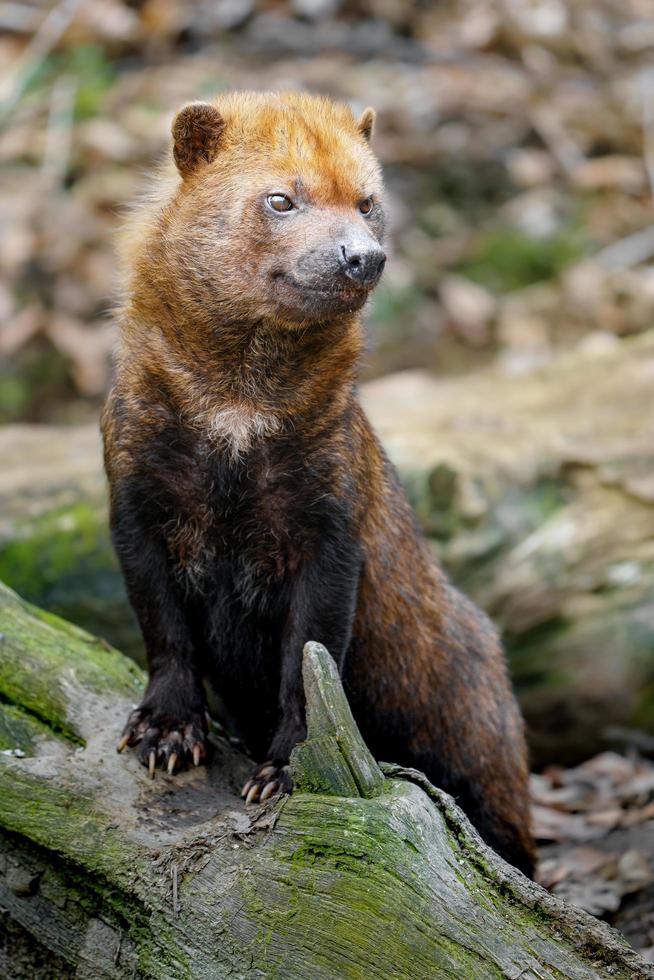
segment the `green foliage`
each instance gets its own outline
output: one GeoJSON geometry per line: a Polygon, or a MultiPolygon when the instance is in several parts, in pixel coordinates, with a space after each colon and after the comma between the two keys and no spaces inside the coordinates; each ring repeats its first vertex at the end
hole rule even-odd
{"type": "Polygon", "coordinates": [[[67,63],[64,70],[75,75],[78,80],[78,86],[75,103],[75,114],[77,118],[87,118],[96,114],[98,110],[105,93],[114,81],[116,72],[102,47],[97,44],[89,44],[80,46],[67,53],[67,63]]]}
{"type": "Polygon", "coordinates": [[[51,55],[38,67],[30,81],[29,89],[50,87],[56,77],[63,75],[73,76],[77,82],[74,111],[76,120],[88,118],[97,114],[105,94],[116,78],[116,69],[100,43],[88,43],[79,45],[51,55]]]}
{"type": "Polygon", "coordinates": [[[5,424],[22,419],[29,405],[31,398],[30,388],[27,382],[14,374],[6,376],[0,376],[0,424],[5,424]]]}
{"type": "Polygon", "coordinates": [[[556,234],[546,237],[533,237],[517,229],[499,228],[488,232],[483,236],[471,257],[460,266],[459,271],[471,279],[499,293],[515,290],[555,277],[583,252],[582,242],[577,230],[569,227],[556,234]]]}
{"type": "Polygon", "coordinates": [[[384,328],[396,328],[398,321],[405,317],[411,317],[422,299],[420,292],[413,286],[394,288],[382,283],[373,295],[371,302],[371,321],[377,326],[384,328]]]}
{"type": "Polygon", "coordinates": [[[43,407],[71,396],[74,390],[67,358],[63,357],[49,341],[41,340],[24,348],[10,361],[0,367],[0,424],[9,424],[20,421],[42,421],[43,407]]]}
{"type": "Polygon", "coordinates": [[[493,208],[509,199],[514,191],[506,167],[496,160],[477,160],[473,158],[466,159],[458,155],[448,158],[440,159],[437,166],[429,173],[431,184],[429,198],[465,215],[479,219],[480,209],[484,212],[490,212],[493,208]]]}

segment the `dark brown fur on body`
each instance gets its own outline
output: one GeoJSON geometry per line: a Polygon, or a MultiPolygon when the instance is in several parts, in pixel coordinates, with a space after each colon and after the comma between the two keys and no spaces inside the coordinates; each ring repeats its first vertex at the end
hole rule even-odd
{"type": "Polygon", "coordinates": [[[528,827],[527,768],[522,726],[495,631],[485,616],[449,584],[419,534],[398,481],[355,397],[362,336],[359,311],[383,267],[382,188],[378,165],[368,145],[373,116],[368,110],[357,123],[349,110],[314,96],[230,95],[181,112],[173,127],[178,174],[164,170],[152,198],[132,219],[125,245],[126,289],[116,380],[103,417],[106,466],[111,485],[112,533],[148,650],[150,681],[143,704],[129,721],[121,744],[135,744],[144,764],[176,767],[205,757],[204,676],[210,680],[253,755],[270,763],[248,785],[250,798],[289,786],[285,763],[304,732],[301,653],[309,638],[325,643],[341,669],[356,719],[375,756],[422,769],[433,781],[455,795],[487,841],[513,863],[530,873],[534,853],[528,827]],[[294,203],[287,213],[274,213],[269,197],[281,194],[294,203]]]}

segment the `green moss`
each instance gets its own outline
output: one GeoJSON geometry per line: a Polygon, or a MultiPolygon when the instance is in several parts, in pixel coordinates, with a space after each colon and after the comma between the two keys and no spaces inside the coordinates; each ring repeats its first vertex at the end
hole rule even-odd
{"type": "Polygon", "coordinates": [[[291,765],[294,784],[301,792],[314,793],[320,795],[343,796],[359,796],[356,783],[345,758],[341,752],[336,737],[328,736],[313,737],[308,741],[299,743],[294,749],[291,756],[291,765]]]}
{"type": "Polygon", "coordinates": [[[30,606],[8,589],[0,585],[0,698],[21,707],[54,729],[74,739],[80,735],[70,717],[68,705],[72,686],[84,686],[99,693],[110,692],[136,698],[143,687],[143,674],[133,662],[75,626],[30,606]]]}
{"type": "Polygon", "coordinates": [[[412,882],[420,880],[419,867],[424,859],[424,840],[409,826],[404,834],[398,832],[410,810],[396,810],[398,799],[413,792],[397,781],[389,782],[382,796],[370,800],[324,797],[317,806],[317,800],[295,793],[281,814],[277,826],[284,826],[286,833],[272,837],[265,867],[275,867],[281,887],[275,890],[276,904],[256,902],[260,895],[256,889],[246,900],[244,916],[257,918],[259,927],[249,949],[254,967],[262,969],[267,977],[296,977],[300,975],[291,954],[298,936],[311,936],[314,977],[336,976],[360,980],[362,944],[368,944],[376,975],[400,977],[422,976],[490,978],[502,976],[493,963],[465,949],[464,944],[447,935],[434,923],[424,895],[412,890],[412,882]],[[357,950],[358,959],[349,957],[349,950],[357,950]]]}
{"type": "Polygon", "coordinates": [[[55,785],[52,780],[44,780],[16,763],[4,761],[0,762],[0,823],[2,827],[56,853],[63,853],[83,866],[87,871],[107,877],[113,886],[126,887],[131,891],[138,875],[140,867],[147,858],[147,851],[127,839],[124,834],[114,829],[106,816],[98,812],[94,798],[71,793],[64,785],[55,785]]]}
{"type": "Polygon", "coordinates": [[[39,739],[52,736],[52,731],[33,716],[23,711],[14,705],[0,703],[0,751],[18,750],[26,755],[31,755],[39,739]]]}
{"type": "Polygon", "coordinates": [[[316,863],[323,867],[327,865],[339,870],[346,870],[357,873],[363,873],[365,865],[374,863],[363,848],[348,850],[342,847],[329,845],[322,842],[306,843],[295,849],[292,856],[292,866],[313,867],[316,863]]]}
{"type": "Polygon", "coordinates": [[[142,662],[142,639],[127,599],[121,574],[109,539],[104,502],[81,501],[71,505],[57,508],[14,527],[10,539],[0,543],[0,579],[28,600],[105,637],[138,662],[142,662]]]}
{"type": "Polygon", "coordinates": [[[88,502],[80,502],[72,506],[59,508],[18,525],[15,529],[11,540],[0,547],[0,578],[22,594],[35,589],[35,576],[39,579],[38,586],[42,591],[56,584],[63,575],[70,574],[71,566],[75,564],[77,574],[83,576],[95,571],[98,565],[117,567],[113,558],[106,531],[106,515],[97,507],[88,502]]]}

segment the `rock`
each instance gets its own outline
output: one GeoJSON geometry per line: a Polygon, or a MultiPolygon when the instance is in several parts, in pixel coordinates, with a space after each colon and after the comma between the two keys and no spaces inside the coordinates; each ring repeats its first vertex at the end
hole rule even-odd
{"type": "Polygon", "coordinates": [[[474,346],[479,346],[488,343],[490,336],[490,326],[498,304],[490,291],[478,284],[460,276],[448,275],[441,280],[439,288],[441,302],[455,329],[466,341],[474,346]]]}
{"type": "Polygon", "coordinates": [[[507,154],[507,164],[511,178],[516,185],[522,188],[529,188],[545,184],[552,180],[555,168],[552,156],[545,151],[531,148],[512,148],[507,154]]]}
{"type": "Polygon", "coordinates": [[[573,180],[577,187],[587,190],[596,190],[602,188],[618,188],[627,193],[638,194],[642,193],[647,183],[647,179],[644,166],[640,158],[613,155],[585,160],[576,167],[572,176],[573,180]]]}
{"type": "Polygon", "coordinates": [[[295,15],[311,21],[321,21],[333,16],[337,13],[340,5],[340,0],[291,0],[291,9],[295,15]]]}

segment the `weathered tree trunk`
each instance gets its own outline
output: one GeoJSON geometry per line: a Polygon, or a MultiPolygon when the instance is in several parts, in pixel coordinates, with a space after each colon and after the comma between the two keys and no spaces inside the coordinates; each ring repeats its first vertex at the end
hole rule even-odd
{"type": "Polygon", "coordinates": [[[226,741],[214,737],[211,764],[173,778],[161,774],[152,782],[131,754],[117,758],[114,747],[125,713],[141,692],[143,677],[134,663],[73,626],[28,606],[9,590],[0,587],[0,732],[4,749],[0,762],[0,895],[5,936],[0,972],[11,978],[253,978],[478,978],[642,978],[653,973],[613,930],[556,899],[512,869],[486,848],[452,800],[415,772],[376,766],[354,724],[333,662],[322,646],[307,643],[304,664],[309,734],[292,759],[297,788],[292,796],[246,812],[236,793],[250,763],[226,741]]]}
{"type": "MultiPolygon", "coordinates": [[[[654,405],[654,331],[601,354],[584,353],[564,358],[543,371],[511,379],[490,371],[441,381],[418,372],[401,373],[364,386],[363,401],[392,458],[398,465],[421,523],[453,576],[503,626],[521,703],[529,724],[534,761],[575,759],[598,750],[607,726],[639,726],[654,732],[654,405]]],[[[30,599],[100,634],[133,655],[141,646],[107,537],[105,492],[96,427],[69,429],[14,427],[0,432],[0,577],[30,599]]]]}

